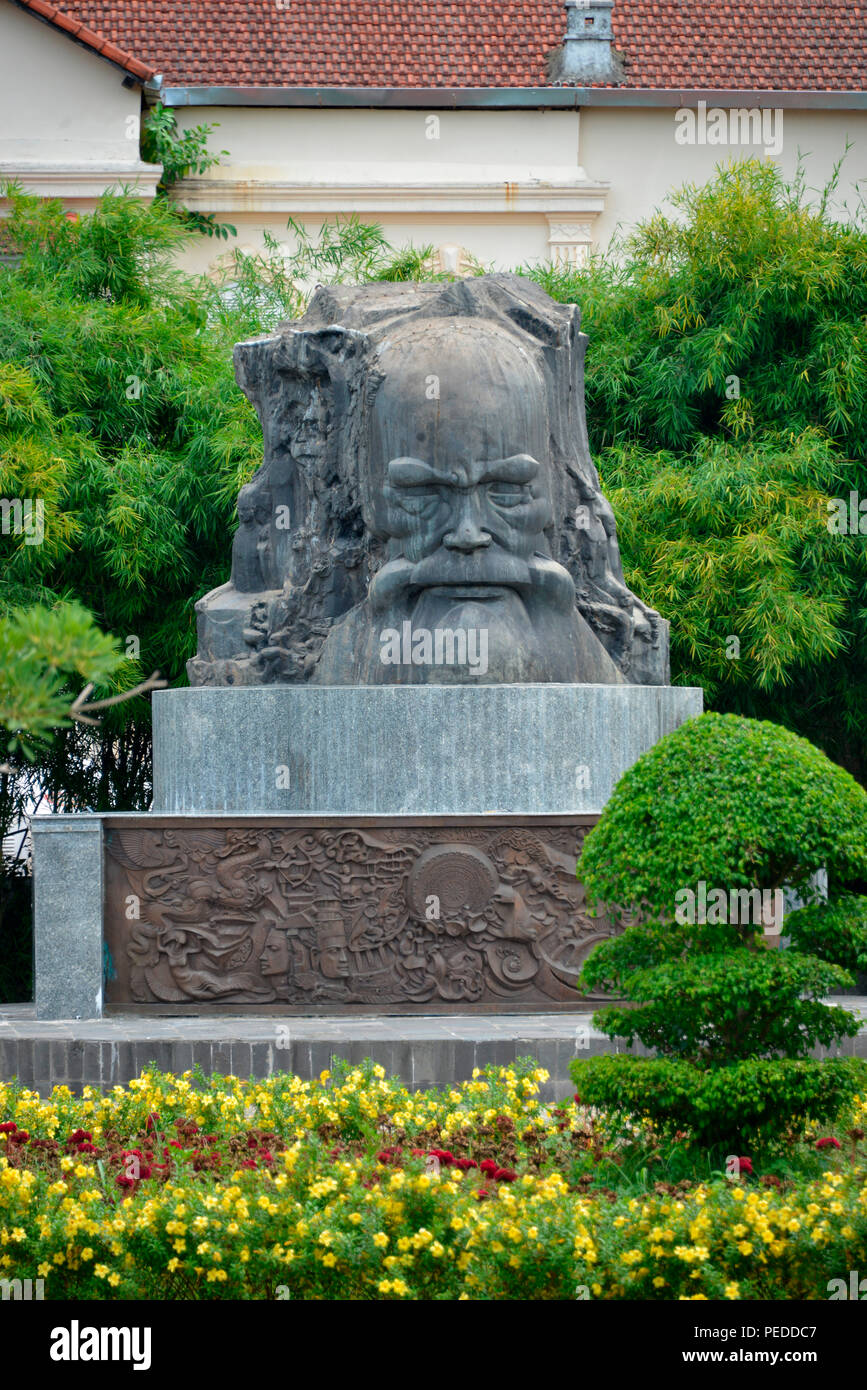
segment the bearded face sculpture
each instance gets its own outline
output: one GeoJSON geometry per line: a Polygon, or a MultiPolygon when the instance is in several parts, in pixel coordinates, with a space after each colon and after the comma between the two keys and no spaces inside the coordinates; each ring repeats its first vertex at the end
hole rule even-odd
{"type": "Polygon", "coordinates": [[[192,684],[258,684],[278,681],[341,685],[492,682],[667,683],[667,624],[637,600],[623,582],[613,517],[589,457],[583,413],[583,338],[575,306],[561,306],[520,276],[490,276],[451,285],[373,285],[319,290],[306,316],[275,335],[236,348],[238,380],[259,411],[265,436],[265,463],[254,481],[257,498],[270,498],[271,522],[255,534],[256,563],[236,538],[232,580],[199,602],[199,654],[189,666],[192,684]],[[246,586],[252,573],[273,575],[275,587],[251,595],[246,586]]]}
{"type": "Polygon", "coordinates": [[[382,379],[371,411],[369,463],[363,509],[369,529],[385,543],[385,564],[373,575],[367,597],[331,629],[313,677],[317,683],[357,684],[488,681],[517,683],[539,681],[620,683],[624,678],[577,610],[574,580],[552,556],[546,535],[554,521],[546,397],[542,379],[527,351],[499,326],[485,322],[420,319],[393,335],[376,356],[382,379]]]}

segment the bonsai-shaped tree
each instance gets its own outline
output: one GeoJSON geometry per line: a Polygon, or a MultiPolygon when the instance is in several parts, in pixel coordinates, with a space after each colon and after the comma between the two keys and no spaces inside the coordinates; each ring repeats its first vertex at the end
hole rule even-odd
{"type": "MultiPolygon", "coordinates": [[[[809,1057],[816,1045],[828,1047],[858,1031],[858,1021],[844,1009],[822,1003],[822,996],[852,986],[852,976],[834,960],[834,897],[822,956],[779,949],[779,917],[767,911],[776,890],[791,887],[810,905],[801,911],[807,922],[822,918],[815,873],[824,867],[833,893],[852,903],[845,885],[867,877],[867,792],[812,744],[773,723],[706,713],[660,741],[621,778],[598,824],[587,838],[578,868],[589,901],[628,916],[629,926],[590,955],[580,980],[581,988],[610,991],[627,1002],[598,1010],[594,1020],[606,1034],[656,1050],[656,1057],[618,1054],[573,1063],[572,1073],[585,1103],[651,1117],[664,1130],[688,1130],[694,1142],[742,1152],[745,1143],[771,1139],[809,1121],[830,1120],[864,1082],[865,1063],[853,1059],[809,1057]]],[[[848,963],[856,963],[850,934],[839,941],[848,963]]]]}

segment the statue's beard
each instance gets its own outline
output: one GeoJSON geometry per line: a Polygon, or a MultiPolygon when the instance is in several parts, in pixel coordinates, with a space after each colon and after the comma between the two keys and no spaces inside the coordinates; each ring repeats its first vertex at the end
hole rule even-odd
{"type": "MultiPolygon", "coordinates": [[[[368,598],[378,628],[412,633],[464,632],[469,650],[485,654],[472,674],[490,679],[521,679],[523,670],[545,667],[552,647],[567,652],[572,646],[576,619],[574,582],[568,572],[549,557],[534,555],[526,559],[503,551],[488,551],[472,556],[439,551],[414,565],[403,556],[389,562],[372,580],[368,598]]],[[[469,673],[444,670],[439,679],[467,679],[469,673]]],[[[402,679],[425,678],[403,669],[402,679]]]]}
{"type": "Polygon", "coordinates": [[[577,610],[575,586],[569,573],[548,555],[515,556],[493,545],[470,556],[442,549],[416,563],[401,555],[387,562],[372,579],[367,596],[332,627],[318,660],[314,682],[323,685],[340,685],[566,682],[617,684],[623,679],[604,647],[577,610]]]}

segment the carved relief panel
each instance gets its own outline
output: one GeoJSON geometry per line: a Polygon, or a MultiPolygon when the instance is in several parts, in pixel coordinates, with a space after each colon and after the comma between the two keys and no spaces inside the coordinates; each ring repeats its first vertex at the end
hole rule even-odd
{"type": "Polygon", "coordinates": [[[180,825],[127,824],[106,829],[106,1003],[119,1006],[228,1006],[282,1012],[448,1012],[480,1008],[576,1007],[575,983],[587,953],[615,930],[608,920],[588,913],[575,862],[588,826],[517,823],[485,817],[485,824],[332,823],[272,825],[199,821],[180,825]]]}

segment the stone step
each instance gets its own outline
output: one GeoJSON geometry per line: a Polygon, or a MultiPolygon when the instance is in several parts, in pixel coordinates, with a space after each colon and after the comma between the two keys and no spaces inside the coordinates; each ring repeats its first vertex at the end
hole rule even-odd
{"type": "MultiPolygon", "coordinates": [[[[0,1007],[0,1078],[7,1080],[15,1076],[26,1086],[46,1096],[56,1084],[66,1084],[76,1093],[86,1084],[105,1088],[126,1083],[152,1062],[165,1071],[179,1073],[199,1065],[204,1073],[219,1072],[246,1078],[288,1072],[308,1079],[318,1076],[337,1057],[356,1064],[369,1057],[415,1090],[469,1079],[474,1068],[492,1064],[506,1066],[521,1057],[531,1057],[551,1075],[541,1092],[545,1100],[564,1098],[574,1088],[568,1070],[571,1060],[623,1050],[592,1026],[592,1012],[427,1016],[287,1018],[213,1015],[192,1017],[114,1016],[94,1021],[37,1020],[32,1004],[0,1007]]],[[[859,1034],[833,1050],[819,1049],[816,1055],[867,1056],[867,996],[846,996],[829,1000],[857,1013],[863,1023],[859,1034]]]]}

